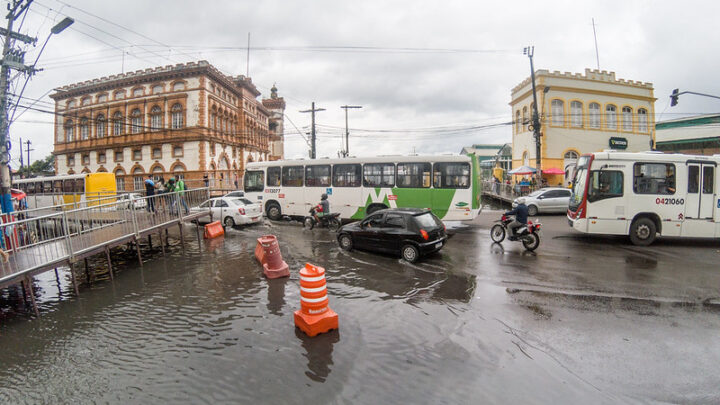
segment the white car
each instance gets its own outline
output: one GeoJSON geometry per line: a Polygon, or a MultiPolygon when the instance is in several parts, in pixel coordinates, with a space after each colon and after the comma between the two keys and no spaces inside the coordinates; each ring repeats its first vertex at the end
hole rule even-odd
{"type": "MultiPolygon", "coordinates": [[[[260,205],[252,202],[246,198],[228,197],[218,197],[212,198],[202,203],[199,206],[190,208],[190,212],[201,212],[209,210],[211,214],[209,222],[221,220],[226,227],[231,227],[237,225],[244,225],[262,222],[262,209],[260,205]]],[[[203,217],[200,221],[208,221],[207,217],[203,217]]]]}
{"type": "Polygon", "coordinates": [[[117,209],[130,209],[132,208],[137,209],[145,209],[147,205],[146,199],[142,198],[143,196],[138,193],[127,193],[123,194],[118,194],[117,199],[117,209]]]}
{"type": "Polygon", "coordinates": [[[233,191],[224,195],[223,197],[236,197],[236,198],[240,197],[244,197],[245,195],[244,191],[233,191]]]}
{"type": "MultiPolygon", "coordinates": [[[[525,197],[526,201],[525,203],[528,208],[528,215],[533,216],[537,215],[539,213],[563,213],[567,212],[571,194],[571,190],[567,188],[553,187],[548,187],[533,192],[525,197]]],[[[517,199],[512,204],[513,208],[517,206],[517,199]]]]}

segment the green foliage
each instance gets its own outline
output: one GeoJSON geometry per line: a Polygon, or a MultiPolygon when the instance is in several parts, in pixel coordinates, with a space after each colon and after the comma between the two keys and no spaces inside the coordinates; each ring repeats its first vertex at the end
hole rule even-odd
{"type": "Polygon", "coordinates": [[[39,160],[34,161],[29,167],[25,166],[21,172],[25,177],[34,177],[41,176],[50,175],[54,174],[54,170],[55,156],[51,154],[46,157],[46,158],[39,160]]]}

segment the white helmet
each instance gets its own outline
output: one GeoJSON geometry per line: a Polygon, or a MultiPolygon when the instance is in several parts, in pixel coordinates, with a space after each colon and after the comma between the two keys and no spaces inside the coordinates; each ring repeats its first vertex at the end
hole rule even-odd
{"type": "Polygon", "coordinates": [[[525,204],[526,202],[526,198],[524,197],[521,197],[517,198],[517,203],[520,204],[525,204]]]}

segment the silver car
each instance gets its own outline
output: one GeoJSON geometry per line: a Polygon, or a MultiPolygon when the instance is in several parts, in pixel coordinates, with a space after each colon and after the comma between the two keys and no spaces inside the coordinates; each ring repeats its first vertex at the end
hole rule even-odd
{"type": "MultiPolygon", "coordinates": [[[[568,207],[571,194],[571,190],[567,188],[553,187],[548,187],[533,192],[525,197],[529,215],[534,216],[540,213],[562,213],[567,212],[568,207]]],[[[513,208],[517,206],[517,199],[512,204],[513,208]]]]}

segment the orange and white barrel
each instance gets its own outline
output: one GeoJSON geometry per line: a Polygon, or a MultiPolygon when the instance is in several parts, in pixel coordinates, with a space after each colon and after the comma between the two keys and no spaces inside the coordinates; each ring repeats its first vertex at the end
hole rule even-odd
{"type": "Polygon", "coordinates": [[[306,263],[305,267],[299,271],[300,281],[301,309],[294,313],[295,324],[308,335],[312,337],[320,333],[324,333],[330,330],[338,328],[338,315],[328,307],[329,299],[327,293],[327,289],[325,273],[325,269],[321,267],[306,263]]]}

